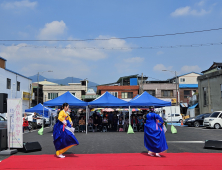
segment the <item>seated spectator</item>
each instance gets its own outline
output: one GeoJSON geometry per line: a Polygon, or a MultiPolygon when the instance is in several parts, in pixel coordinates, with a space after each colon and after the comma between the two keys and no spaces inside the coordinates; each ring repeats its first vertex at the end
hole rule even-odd
{"type": "Polygon", "coordinates": [[[95,117],[94,126],[96,133],[98,128],[100,132],[100,121],[98,117],[98,116],[95,117]]]}
{"type": "Polygon", "coordinates": [[[132,126],[135,125],[137,126],[138,122],[135,116],[134,115],[132,120],[131,118],[131,124],[132,126]]]}
{"type": "Polygon", "coordinates": [[[125,131],[127,131],[129,126],[129,121],[128,117],[126,117],[124,123],[124,127],[125,131]]]}
{"type": "Polygon", "coordinates": [[[113,129],[113,113],[111,111],[108,116],[108,125],[110,129],[113,129]]]}
{"type": "Polygon", "coordinates": [[[113,130],[115,131],[119,131],[117,130],[118,118],[116,114],[115,114],[114,113],[113,122],[113,130]]]}
{"type": "Polygon", "coordinates": [[[120,132],[123,131],[124,119],[123,121],[121,116],[118,121],[118,127],[120,132]]]}
{"type": "Polygon", "coordinates": [[[82,116],[81,119],[79,121],[80,131],[85,132],[86,127],[85,125],[85,121],[82,116]]]}
{"type": "Polygon", "coordinates": [[[107,130],[108,128],[108,121],[107,117],[104,117],[102,120],[102,129],[105,125],[107,130]]]}
{"type": "Polygon", "coordinates": [[[77,116],[75,116],[73,120],[73,127],[75,127],[79,125],[79,120],[77,116]]]}
{"type": "Polygon", "coordinates": [[[93,126],[93,120],[91,116],[90,116],[88,120],[88,124],[89,126],[93,126]]]}
{"type": "Polygon", "coordinates": [[[138,123],[138,131],[139,129],[139,128],[141,125],[143,130],[144,121],[141,116],[139,116],[138,123]]]}

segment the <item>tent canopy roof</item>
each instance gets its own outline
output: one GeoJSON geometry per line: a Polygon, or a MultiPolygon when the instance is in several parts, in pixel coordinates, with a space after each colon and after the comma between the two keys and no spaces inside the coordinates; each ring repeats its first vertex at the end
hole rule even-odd
{"type": "Polygon", "coordinates": [[[60,96],[56,98],[46,102],[44,102],[44,106],[62,106],[64,102],[65,103],[67,103],[70,105],[68,106],[75,107],[84,107],[88,105],[87,102],[85,102],[77,98],[72,94],[68,91],[67,92],[60,96]]]}
{"type": "MultiPolygon", "coordinates": [[[[43,115],[43,106],[40,102],[39,104],[33,107],[34,108],[26,109],[25,112],[35,112],[41,114],[39,115],[43,115]]],[[[52,109],[44,107],[44,116],[47,117],[48,117],[48,111],[51,110],[52,110],[52,109]]]]}
{"type": "Polygon", "coordinates": [[[108,92],[105,92],[105,93],[101,95],[101,96],[94,100],[88,103],[89,107],[93,108],[106,107],[128,107],[129,105],[130,104],[126,101],[122,100],[118,98],[117,98],[108,92]]]}
{"type": "Polygon", "coordinates": [[[129,102],[130,104],[130,106],[135,107],[147,107],[151,106],[158,107],[171,106],[171,102],[167,102],[159,99],[151,95],[145,91],[146,92],[144,92],[139,96],[137,98],[133,99],[129,102]]]}

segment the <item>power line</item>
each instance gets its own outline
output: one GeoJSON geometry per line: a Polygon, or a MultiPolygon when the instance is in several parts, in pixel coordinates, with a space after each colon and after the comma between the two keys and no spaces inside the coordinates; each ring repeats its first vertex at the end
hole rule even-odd
{"type": "Polygon", "coordinates": [[[69,40],[51,40],[53,39],[45,40],[0,40],[1,41],[15,41],[26,42],[30,41],[34,42],[45,41],[59,41],[63,42],[78,41],[91,41],[98,40],[102,41],[107,40],[126,39],[131,39],[148,38],[159,37],[170,36],[179,35],[190,34],[206,32],[222,30],[222,28],[212,28],[214,29],[201,30],[185,32],[173,33],[163,34],[151,35],[139,36],[131,37],[127,37],[115,38],[117,37],[109,38],[103,38],[99,39],[101,38],[91,39],[81,39],[77,40],[79,39],[69,40]]]}
{"type": "Polygon", "coordinates": [[[39,46],[33,45],[19,44],[15,45],[17,44],[8,45],[3,43],[4,44],[0,44],[0,45],[5,46],[12,46],[21,48],[22,47],[40,48],[55,49],[64,49],[69,50],[67,49],[78,50],[145,50],[156,49],[173,48],[183,48],[188,47],[186,48],[195,47],[202,47],[209,46],[222,45],[222,42],[217,42],[219,43],[205,43],[199,44],[181,45],[174,45],[162,46],[158,46],[140,47],[70,47],[52,46],[39,46]]]}

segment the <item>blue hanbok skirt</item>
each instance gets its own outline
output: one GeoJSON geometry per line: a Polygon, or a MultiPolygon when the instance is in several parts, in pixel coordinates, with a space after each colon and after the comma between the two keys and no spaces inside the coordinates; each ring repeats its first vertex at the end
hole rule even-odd
{"type": "MultiPolygon", "coordinates": [[[[57,120],[56,124],[54,126],[53,131],[53,135],[55,148],[57,152],[57,153],[61,154],[65,151],[69,149],[71,147],[77,145],[79,145],[79,143],[75,136],[71,131],[64,128],[63,123],[61,121],[57,120]]],[[[71,124],[70,124],[69,120],[65,120],[67,121],[67,126],[71,128],[71,124]]]]}
{"type": "Polygon", "coordinates": [[[151,123],[147,124],[147,122],[144,126],[144,144],[147,149],[148,150],[155,153],[159,153],[164,151],[168,149],[168,148],[164,132],[163,128],[161,124],[151,123]]]}

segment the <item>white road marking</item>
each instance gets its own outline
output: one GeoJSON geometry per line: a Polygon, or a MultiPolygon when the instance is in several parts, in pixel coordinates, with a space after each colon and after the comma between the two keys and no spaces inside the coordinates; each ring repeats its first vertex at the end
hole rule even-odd
{"type": "Polygon", "coordinates": [[[167,143],[205,143],[205,141],[167,141],[167,143]]]}
{"type": "MultiPolygon", "coordinates": [[[[37,131],[41,129],[42,128],[34,130],[33,130],[29,132],[30,131],[27,132],[22,133],[24,134],[31,133],[37,131]]],[[[45,127],[44,129],[48,128],[52,128],[50,127],[45,127]]]]}

